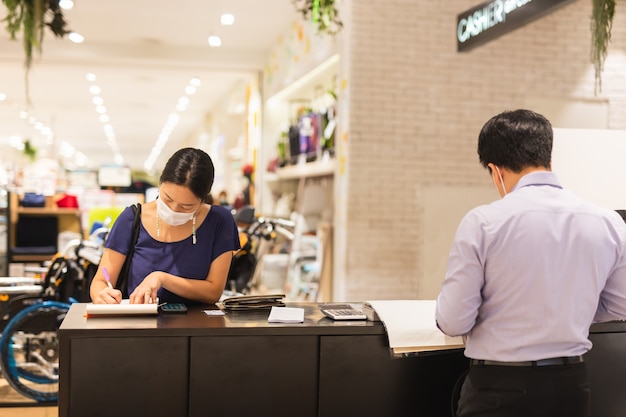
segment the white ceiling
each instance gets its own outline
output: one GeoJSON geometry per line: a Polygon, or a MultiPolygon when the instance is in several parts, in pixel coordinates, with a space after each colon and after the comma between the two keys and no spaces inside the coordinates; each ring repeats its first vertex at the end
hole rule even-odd
{"type": "MultiPolygon", "coordinates": [[[[137,0],[113,0],[99,1],[75,0],[73,10],[64,12],[70,29],[85,36],[83,44],[72,43],[67,38],[57,39],[47,29],[44,36],[42,55],[36,54],[29,76],[31,106],[26,105],[24,58],[21,41],[11,41],[5,30],[0,30],[0,93],[6,94],[6,99],[0,102],[0,144],[7,144],[12,136],[29,138],[36,147],[42,149],[56,149],[64,141],[86,156],[94,167],[115,162],[114,154],[105,137],[104,127],[92,101],[86,74],[94,72],[124,163],[135,169],[141,169],[167,120],[192,77],[199,77],[202,82],[180,119],[156,164],[160,167],[166,157],[180,146],[185,137],[196,129],[206,115],[219,106],[224,106],[230,93],[263,69],[271,49],[298,16],[292,0],[194,0],[172,1],[137,0]],[[47,138],[19,115],[26,109],[38,121],[52,129],[54,135],[47,138]],[[235,14],[234,26],[220,26],[220,15],[225,12],[235,14]],[[212,33],[222,37],[222,47],[210,48],[207,39],[212,33]]],[[[0,17],[4,17],[5,9],[0,5],[0,17]]]]}

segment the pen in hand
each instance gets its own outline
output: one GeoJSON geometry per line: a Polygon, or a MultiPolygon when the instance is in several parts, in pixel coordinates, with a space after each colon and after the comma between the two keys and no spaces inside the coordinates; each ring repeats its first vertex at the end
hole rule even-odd
{"type": "Polygon", "coordinates": [[[102,267],[102,271],[106,281],[107,285],[109,288],[113,288],[113,287],[110,281],[110,277],[107,269],[105,268],[107,267],[102,267]]]}

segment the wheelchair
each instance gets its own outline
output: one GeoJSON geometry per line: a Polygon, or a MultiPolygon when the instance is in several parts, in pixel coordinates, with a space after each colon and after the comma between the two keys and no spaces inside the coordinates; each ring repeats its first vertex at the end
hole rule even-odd
{"type": "Polygon", "coordinates": [[[101,253],[101,243],[94,243],[90,240],[82,241],[77,239],[68,243],[65,249],[55,256],[47,268],[43,280],[32,278],[0,278],[0,324],[2,333],[0,339],[0,366],[3,376],[12,388],[20,394],[41,403],[56,403],[58,399],[58,363],[59,355],[58,330],[72,302],[89,302],[89,285],[97,269],[101,253]]]}

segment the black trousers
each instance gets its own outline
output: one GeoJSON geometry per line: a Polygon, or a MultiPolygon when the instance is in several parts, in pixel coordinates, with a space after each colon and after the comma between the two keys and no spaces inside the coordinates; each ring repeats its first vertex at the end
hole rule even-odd
{"type": "Polygon", "coordinates": [[[585,362],[575,364],[552,366],[528,367],[494,366],[490,365],[480,366],[472,366],[462,386],[457,413],[457,417],[589,417],[590,409],[590,393],[585,362]]]}

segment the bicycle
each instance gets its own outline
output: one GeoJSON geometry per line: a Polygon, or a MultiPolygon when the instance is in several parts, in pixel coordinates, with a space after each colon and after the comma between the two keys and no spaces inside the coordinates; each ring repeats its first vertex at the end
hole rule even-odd
{"type": "Polygon", "coordinates": [[[259,266],[263,256],[267,254],[278,241],[280,235],[289,242],[294,239],[293,229],[296,225],[292,221],[278,218],[262,217],[256,217],[254,207],[246,206],[235,212],[235,219],[238,225],[243,228],[242,248],[234,255],[228,275],[226,290],[236,293],[248,294],[262,283],[259,266]]]}
{"type": "Polygon", "coordinates": [[[95,273],[102,249],[102,240],[92,238],[107,232],[101,229],[93,233],[88,240],[73,240],[54,258],[47,270],[44,280],[40,282],[33,278],[0,278],[0,297],[0,323],[3,327],[0,339],[0,366],[2,374],[12,388],[22,395],[41,403],[55,403],[58,399],[58,370],[59,348],[57,331],[72,303],[89,301],[89,282],[95,273]]]}

